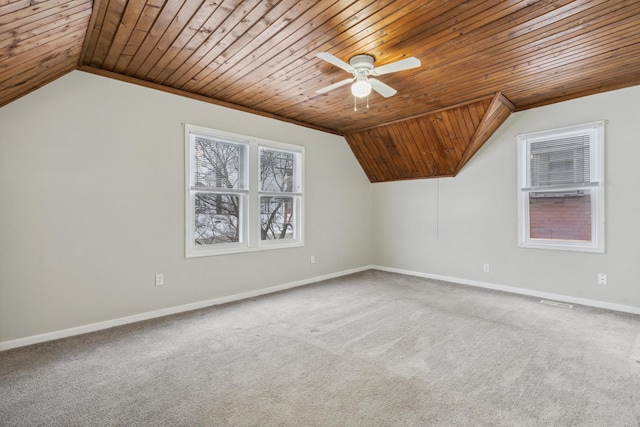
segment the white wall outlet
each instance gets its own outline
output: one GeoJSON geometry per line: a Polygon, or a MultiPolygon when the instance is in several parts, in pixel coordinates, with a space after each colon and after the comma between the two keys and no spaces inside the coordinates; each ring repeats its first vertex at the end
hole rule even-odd
{"type": "Polygon", "coordinates": [[[162,274],[156,274],[155,277],[155,285],[158,286],[164,285],[164,275],[162,274]]]}
{"type": "Polygon", "coordinates": [[[310,262],[311,264],[315,264],[315,256],[310,256],[310,262]]]}
{"type": "Polygon", "coordinates": [[[606,285],[607,283],[607,274],[602,273],[598,273],[598,284],[602,285],[606,285]]]}
{"type": "Polygon", "coordinates": [[[483,264],[483,271],[486,273],[490,272],[490,265],[488,263],[484,263],[486,264],[483,264]]]}

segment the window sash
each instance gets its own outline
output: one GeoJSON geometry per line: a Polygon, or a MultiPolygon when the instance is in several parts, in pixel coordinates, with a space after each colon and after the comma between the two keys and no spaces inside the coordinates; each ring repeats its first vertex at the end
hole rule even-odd
{"type": "Polygon", "coordinates": [[[301,191],[300,166],[300,153],[294,151],[265,146],[259,146],[259,178],[258,193],[260,210],[259,214],[260,218],[259,224],[260,230],[260,245],[276,245],[299,240],[299,227],[301,191]],[[268,205],[265,205],[265,200],[269,200],[268,205]]]}
{"type": "Polygon", "coordinates": [[[202,132],[191,132],[189,137],[190,149],[190,160],[192,173],[190,177],[190,187],[200,189],[229,190],[248,190],[248,142],[236,141],[206,134],[202,132]]]}
{"type": "Polygon", "coordinates": [[[243,211],[246,204],[246,197],[240,193],[228,193],[202,192],[194,191],[192,195],[193,203],[192,216],[191,220],[193,221],[192,232],[192,242],[197,247],[203,246],[236,245],[242,244],[246,241],[245,232],[246,227],[243,224],[244,216],[243,211]],[[220,200],[211,200],[208,207],[198,207],[198,201],[201,196],[205,196],[205,198],[214,198],[219,196],[220,200]],[[223,201],[226,199],[235,199],[238,208],[232,207],[228,209],[229,201],[223,201]],[[230,219],[235,217],[235,221],[230,219]],[[228,221],[227,225],[223,224],[228,221]],[[218,208],[220,212],[216,211],[218,208]]]}
{"type": "Polygon", "coordinates": [[[260,194],[301,194],[301,172],[300,161],[301,157],[300,153],[296,151],[275,148],[261,145],[259,148],[259,181],[258,190],[260,194]],[[284,176],[279,176],[276,171],[282,172],[284,176]]]}
{"type": "Polygon", "coordinates": [[[300,231],[299,222],[300,215],[301,197],[288,195],[268,196],[261,195],[259,199],[260,211],[260,244],[276,244],[279,242],[289,242],[298,240],[300,231]],[[265,205],[275,209],[265,210],[265,205]]]}
{"type": "Polygon", "coordinates": [[[527,211],[526,222],[526,237],[529,242],[538,243],[561,244],[567,246],[588,246],[594,244],[597,231],[597,222],[593,220],[597,217],[597,189],[586,189],[580,194],[556,198],[552,197],[532,197],[533,192],[528,192],[525,196],[525,207],[527,211]],[[570,217],[573,221],[565,221],[570,217]],[[544,221],[550,217],[554,219],[544,221]],[[588,225],[584,224],[588,220],[588,225]]]}

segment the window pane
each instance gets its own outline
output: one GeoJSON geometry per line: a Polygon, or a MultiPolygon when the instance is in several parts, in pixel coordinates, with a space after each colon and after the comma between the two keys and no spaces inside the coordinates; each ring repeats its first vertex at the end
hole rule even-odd
{"type": "Polygon", "coordinates": [[[586,183],[590,181],[590,140],[589,135],[581,135],[573,137],[540,141],[531,143],[530,150],[530,171],[529,178],[531,187],[565,184],[586,183]]]}
{"type": "Polygon", "coordinates": [[[260,208],[261,240],[295,239],[295,211],[295,197],[280,197],[262,196],[260,199],[260,208]]]}
{"type": "Polygon", "coordinates": [[[227,143],[211,139],[196,136],[194,139],[194,186],[208,188],[241,189],[245,189],[246,185],[242,168],[244,161],[246,149],[243,145],[227,143]]]}
{"type": "Polygon", "coordinates": [[[236,195],[232,195],[210,194],[195,194],[195,219],[194,242],[197,245],[208,245],[213,244],[239,242],[240,238],[239,227],[240,197],[236,195]]]}
{"type": "Polygon", "coordinates": [[[530,239],[553,239],[557,240],[592,241],[591,211],[591,190],[581,190],[580,191],[558,192],[533,192],[529,194],[530,232],[530,239]]]}
{"type": "Polygon", "coordinates": [[[298,153],[260,148],[260,191],[273,192],[299,192],[297,174],[298,153]]]}

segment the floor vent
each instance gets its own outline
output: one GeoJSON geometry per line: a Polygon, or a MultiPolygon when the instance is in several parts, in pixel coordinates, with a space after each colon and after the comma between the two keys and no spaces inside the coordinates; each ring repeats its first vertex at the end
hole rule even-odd
{"type": "Polygon", "coordinates": [[[555,301],[543,300],[539,301],[543,304],[555,306],[559,307],[572,309],[574,305],[565,303],[555,301]]]}

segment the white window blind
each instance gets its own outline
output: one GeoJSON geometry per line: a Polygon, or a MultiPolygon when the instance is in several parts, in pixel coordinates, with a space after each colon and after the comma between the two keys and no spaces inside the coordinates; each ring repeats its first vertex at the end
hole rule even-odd
{"type": "Polygon", "coordinates": [[[534,187],[553,186],[569,184],[583,184],[591,182],[590,163],[590,135],[578,135],[578,136],[534,142],[530,146],[529,178],[528,187],[534,187]]]}

